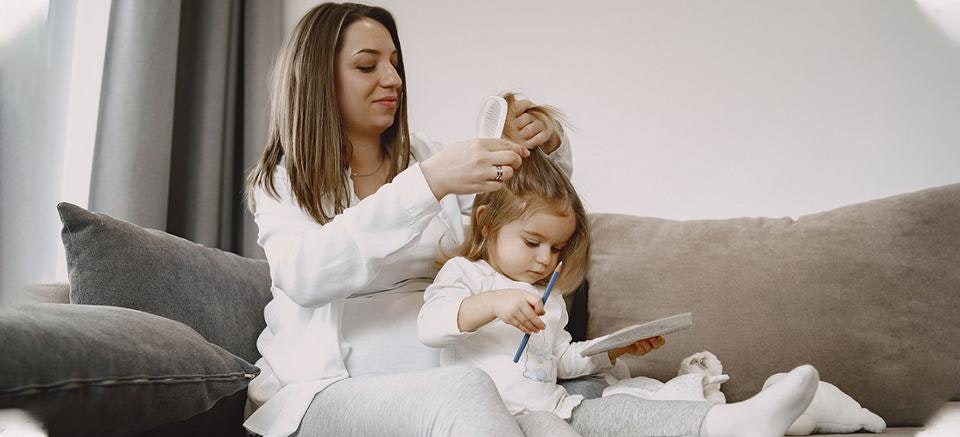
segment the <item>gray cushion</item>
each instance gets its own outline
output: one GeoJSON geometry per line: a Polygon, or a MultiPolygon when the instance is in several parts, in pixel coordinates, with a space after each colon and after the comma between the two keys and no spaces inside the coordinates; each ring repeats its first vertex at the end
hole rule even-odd
{"type": "Polygon", "coordinates": [[[62,238],[65,246],[70,283],[70,299],[72,303],[119,306],[148,312],[185,323],[208,339],[249,362],[254,362],[260,357],[254,342],[265,326],[263,307],[271,300],[269,268],[266,261],[249,259],[219,250],[205,247],[160,231],[147,229],[66,203],[60,203],[58,209],[63,225],[62,238]]]}
{"type": "MultiPolygon", "coordinates": [[[[252,365],[209,342],[184,324],[139,311],[116,307],[58,304],[30,304],[17,307],[0,309],[0,408],[18,408],[28,411],[43,423],[51,435],[94,436],[136,434],[165,423],[183,420],[209,409],[220,399],[242,391],[259,370],[252,365]]],[[[240,425],[242,410],[236,410],[234,424],[240,425]]]]}
{"type": "Polygon", "coordinates": [[[759,391],[766,377],[806,362],[815,365],[824,380],[833,383],[894,426],[921,426],[960,386],[960,240],[960,183],[863,203],[794,219],[746,218],[723,220],[677,221],[619,215],[592,215],[593,256],[588,276],[590,288],[588,336],[592,338],[633,323],[691,310],[695,327],[668,336],[666,347],[642,358],[629,360],[633,372],[664,379],[675,376],[682,357],[706,349],[718,355],[731,379],[721,387],[730,401],[742,400],[759,391]]]}

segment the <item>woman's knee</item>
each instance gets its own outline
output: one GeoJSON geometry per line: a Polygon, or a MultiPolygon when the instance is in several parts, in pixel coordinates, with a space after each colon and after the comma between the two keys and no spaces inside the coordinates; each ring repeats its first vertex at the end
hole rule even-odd
{"type": "Polygon", "coordinates": [[[437,377],[438,385],[444,387],[448,388],[447,392],[451,394],[451,398],[463,400],[468,399],[472,402],[483,401],[488,401],[498,403],[503,403],[493,381],[487,373],[482,370],[473,367],[465,366],[444,367],[437,377]]]}

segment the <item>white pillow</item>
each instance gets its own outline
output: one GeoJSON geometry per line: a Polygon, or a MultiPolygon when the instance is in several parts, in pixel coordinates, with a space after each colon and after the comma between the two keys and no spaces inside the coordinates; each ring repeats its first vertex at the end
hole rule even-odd
{"type": "Polygon", "coordinates": [[[425,346],[419,340],[417,334],[417,317],[423,302],[423,291],[415,292],[393,292],[347,299],[344,305],[341,320],[341,336],[351,346],[344,363],[352,377],[360,376],[398,373],[432,368],[440,365],[441,349],[425,346]]]}

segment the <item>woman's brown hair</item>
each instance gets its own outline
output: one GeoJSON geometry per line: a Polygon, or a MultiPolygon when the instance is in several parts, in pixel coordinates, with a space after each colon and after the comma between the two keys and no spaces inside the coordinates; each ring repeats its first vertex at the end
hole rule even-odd
{"type": "MultiPolygon", "coordinates": [[[[256,165],[249,171],[245,185],[245,198],[250,212],[255,212],[254,192],[262,184],[266,193],[276,199],[280,198],[274,183],[274,173],[284,157],[292,196],[299,206],[320,224],[325,224],[348,207],[351,197],[346,173],[352,148],[344,132],[335,89],[335,56],[340,47],[343,32],[350,24],[363,18],[373,19],[388,29],[397,51],[398,61],[396,71],[405,85],[406,80],[402,53],[396,25],[392,15],[383,8],[351,3],[324,3],[313,8],[301,18],[278,56],[271,79],[269,136],[266,147],[256,165]]],[[[409,165],[410,143],[407,121],[406,89],[400,93],[393,124],[381,136],[381,145],[388,164],[388,182],[409,165]]]]}
{"type": "MultiPolygon", "coordinates": [[[[564,264],[556,285],[558,291],[565,294],[575,291],[586,275],[590,251],[588,220],[583,204],[573,185],[563,170],[539,149],[534,149],[529,157],[524,159],[522,164],[511,179],[504,181],[504,189],[476,195],[472,215],[472,225],[458,254],[472,261],[488,258],[490,244],[504,225],[527,217],[536,212],[545,212],[557,215],[572,215],[576,222],[574,233],[560,252],[559,257],[564,264]],[[484,214],[477,214],[483,206],[484,214]]],[[[564,118],[559,111],[549,106],[534,106],[525,112],[540,118],[546,123],[560,124],[564,118]]],[[[523,142],[512,129],[505,129],[502,137],[518,143],[523,142]]],[[[515,94],[509,93],[504,96],[512,110],[515,103],[515,94]]],[[[546,285],[547,279],[543,279],[537,285],[546,285]]]]}

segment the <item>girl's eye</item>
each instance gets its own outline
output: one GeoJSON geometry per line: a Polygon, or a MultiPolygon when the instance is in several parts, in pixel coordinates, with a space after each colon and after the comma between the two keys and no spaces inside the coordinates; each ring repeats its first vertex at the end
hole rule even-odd
{"type": "Polygon", "coordinates": [[[534,248],[540,245],[538,244],[540,243],[532,241],[528,240],[525,240],[526,245],[529,247],[534,248]]]}
{"type": "Polygon", "coordinates": [[[554,247],[552,247],[551,250],[552,253],[560,253],[562,250],[562,248],[554,247]]]}
{"type": "Polygon", "coordinates": [[[363,72],[368,73],[373,71],[374,69],[374,67],[370,66],[358,66],[357,69],[363,72]]]}

